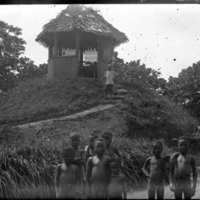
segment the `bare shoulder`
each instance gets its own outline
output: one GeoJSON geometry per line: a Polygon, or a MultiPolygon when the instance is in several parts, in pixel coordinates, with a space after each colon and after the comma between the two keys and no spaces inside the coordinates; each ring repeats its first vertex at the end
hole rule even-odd
{"type": "Polygon", "coordinates": [[[190,160],[191,164],[195,164],[196,162],[195,158],[192,156],[188,156],[188,157],[190,160]]]}

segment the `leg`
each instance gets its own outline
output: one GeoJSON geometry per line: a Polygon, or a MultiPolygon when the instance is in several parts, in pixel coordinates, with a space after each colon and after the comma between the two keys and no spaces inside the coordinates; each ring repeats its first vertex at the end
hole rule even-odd
{"type": "Polygon", "coordinates": [[[163,199],[164,197],[164,185],[159,185],[157,188],[157,199],[163,199]]]}
{"type": "Polygon", "coordinates": [[[149,184],[148,187],[148,198],[151,199],[155,199],[155,192],[156,188],[155,185],[151,184],[149,184]]]}
{"type": "Polygon", "coordinates": [[[187,199],[191,199],[191,195],[192,191],[191,188],[191,184],[186,184],[183,191],[184,193],[184,198],[187,199]]]}
{"type": "Polygon", "coordinates": [[[182,199],[182,187],[181,186],[177,184],[175,187],[174,196],[175,194],[175,199],[182,199]]]}

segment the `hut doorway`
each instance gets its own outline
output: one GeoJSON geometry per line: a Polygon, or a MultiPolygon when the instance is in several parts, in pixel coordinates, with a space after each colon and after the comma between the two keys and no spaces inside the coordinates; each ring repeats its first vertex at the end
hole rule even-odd
{"type": "MultiPolygon", "coordinates": [[[[82,55],[80,53],[79,58],[79,77],[93,78],[97,78],[97,67],[98,55],[97,51],[93,50],[87,50],[83,52],[82,55]]],[[[75,56],[75,50],[71,49],[64,49],[63,47],[62,52],[62,56],[75,56]]]]}

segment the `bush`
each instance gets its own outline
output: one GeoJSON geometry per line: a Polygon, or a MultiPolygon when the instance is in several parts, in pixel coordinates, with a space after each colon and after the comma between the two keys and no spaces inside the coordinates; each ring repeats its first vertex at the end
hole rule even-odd
{"type": "Polygon", "coordinates": [[[174,138],[178,138],[180,135],[190,133],[191,135],[194,131],[195,124],[197,124],[197,120],[192,117],[184,110],[179,106],[172,102],[166,97],[158,94],[153,89],[141,88],[142,87],[135,89],[135,88],[130,91],[126,102],[127,106],[124,112],[124,117],[126,121],[127,130],[124,134],[129,137],[135,136],[142,137],[149,137],[150,139],[157,138],[164,138],[166,142],[170,142],[174,138]]]}

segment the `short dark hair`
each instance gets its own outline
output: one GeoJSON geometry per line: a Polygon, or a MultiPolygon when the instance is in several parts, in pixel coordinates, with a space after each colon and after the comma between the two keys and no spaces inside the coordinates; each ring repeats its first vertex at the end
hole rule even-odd
{"type": "Polygon", "coordinates": [[[121,161],[119,157],[115,156],[116,157],[112,157],[110,160],[110,165],[111,163],[115,163],[119,166],[121,166],[121,161]]]}
{"type": "Polygon", "coordinates": [[[181,136],[179,137],[177,142],[179,143],[180,140],[184,140],[185,141],[189,144],[189,137],[185,136],[181,136]]]}
{"type": "Polygon", "coordinates": [[[101,137],[108,136],[112,137],[113,135],[111,131],[107,130],[103,132],[101,136],[101,137]]]}
{"type": "Polygon", "coordinates": [[[101,137],[99,137],[95,139],[94,143],[96,146],[96,142],[100,141],[105,143],[105,139],[101,137]]]}
{"type": "Polygon", "coordinates": [[[163,147],[163,143],[159,140],[156,140],[152,142],[152,147],[156,145],[158,145],[162,148],[163,147]]]}
{"type": "Polygon", "coordinates": [[[92,132],[89,136],[89,138],[92,138],[97,139],[98,137],[98,135],[96,133],[92,132]]]}
{"type": "Polygon", "coordinates": [[[62,152],[62,157],[63,157],[68,153],[73,154],[71,155],[75,155],[75,151],[74,148],[70,147],[72,146],[68,146],[64,148],[62,152]]]}
{"type": "Polygon", "coordinates": [[[69,135],[70,140],[72,138],[76,138],[80,139],[80,134],[77,132],[71,132],[69,135]]]}

